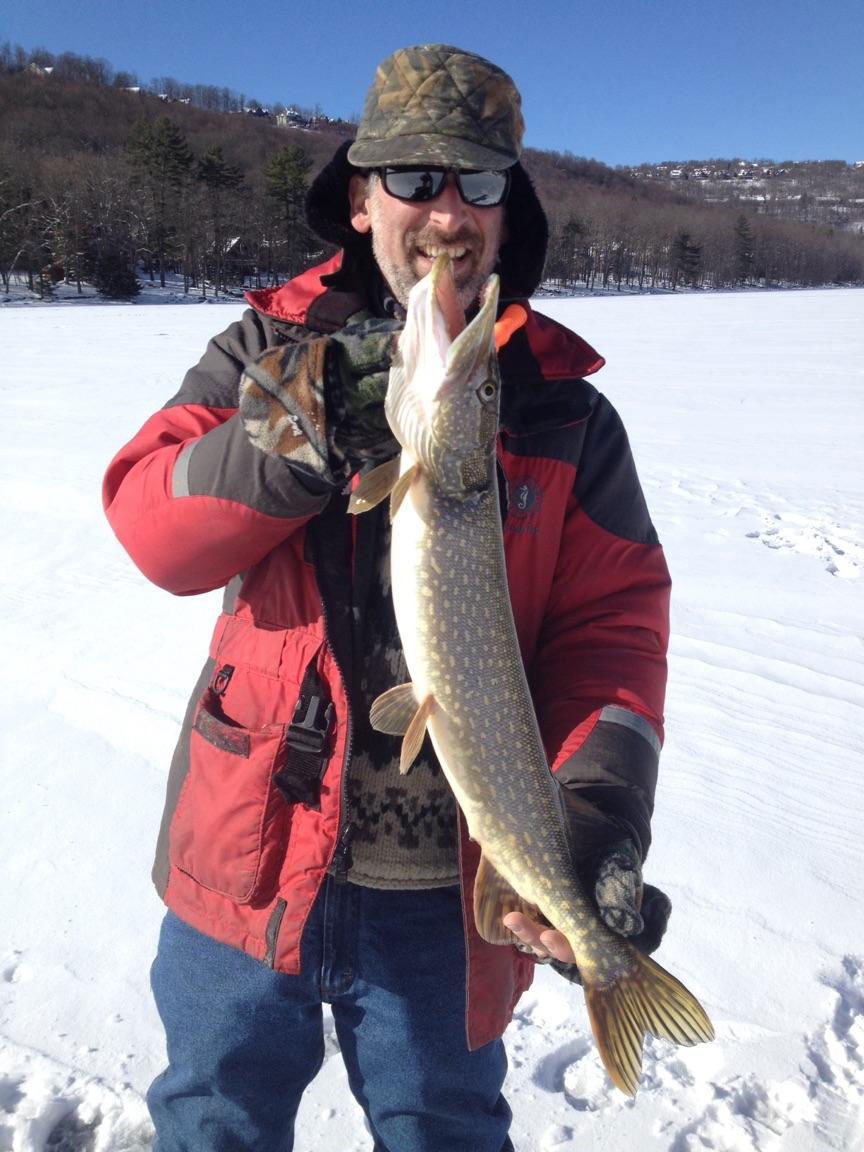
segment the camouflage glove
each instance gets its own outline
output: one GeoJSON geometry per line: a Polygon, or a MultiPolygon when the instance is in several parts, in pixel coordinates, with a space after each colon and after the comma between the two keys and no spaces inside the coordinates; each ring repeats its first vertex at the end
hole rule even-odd
{"type": "MultiPolygon", "coordinates": [[[[651,953],[659,946],[666,929],[671,910],[671,902],[666,894],[654,886],[643,884],[641,866],[641,853],[632,839],[626,837],[613,844],[592,861],[585,861],[578,868],[586,880],[593,873],[593,893],[596,906],[601,918],[608,927],[626,937],[642,952],[651,953]]],[[[550,959],[552,967],[571,982],[581,983],[577,965],[550,959]]]]}
{"type": "MultiPolygon", "coordinates": [[[[671,912],[671,901],[661,890],[642,882],[642,853],[628,824],[621,820],[611,818],[585,798],[585,791],[565,786],[561,788],[562,807],[574,862],[587,891],[592,892],[599,916],[611,929],[629,938],[634,946],[649,954],[659,946],[671,912]]],[[[553,968],[572,982],[581,982],[577,965],[548,955],[537,956],[532,945],[548,953],[544,943],[539,940],[539,923],[535,925],[517,946],[523,951],[534,954],[538,962],[551,964],[553,968]]]]}
{"type": "Polygon", "coordinates": [[[263,452],[283,457],[301,476],[337,490],[366,463],[391,458],[399,449],[384,415],[383,405],[391,361],[402,325],[399,321],[372,319],[350,325],[331,335],[269,349],[247,366],[240,383],[239,416],[253,444],[263,452]]]}

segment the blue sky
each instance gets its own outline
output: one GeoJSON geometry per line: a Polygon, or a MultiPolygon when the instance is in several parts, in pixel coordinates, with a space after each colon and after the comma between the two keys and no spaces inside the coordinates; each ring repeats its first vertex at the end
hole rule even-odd
{"type": "Polygon", "coordinates": [[[114,67],[136,71],[143,81],[168,74],[182,81],[224,85],[262,101],[319,105],[332,116],[358,113],[377,62],[394,49],[412,43],[449,42],[486,55],[512,74],[523,95],[527,145],[593,157],[610,165],[721,157],[864,160],[864,0],[540,0],[393,0],[377,2],[207,0],[0,0],[0,40],[107,58],[114,67]]]}

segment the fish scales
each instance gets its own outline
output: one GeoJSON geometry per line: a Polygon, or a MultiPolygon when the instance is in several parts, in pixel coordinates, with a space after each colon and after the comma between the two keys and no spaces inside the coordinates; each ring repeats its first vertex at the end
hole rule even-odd
{"type": "MultiPolygon", "coordinates": [[[[437,706],[427,722],[432,743],[468,823],[469,832],[498,870],[520,894],[549,915],[554,893],[553,877],[566,876],[573,891],[581,891],[562,827],[560,808],[531,703],[507,590],[498,497],[493,484],[473,502],[441,498],[421,476],[392,524],[391,565],[401,575],[392,582],[396,619],[416,622],[416,628],[402,626],[400,635],[417,696],[433,695],[437,706]],[[530,859],[521,851],[526,831],[536,840],[536,856],[530,859]]],[[[565,902],[573,930],[582,933],[590,919],[575,903],[561,899],[554,910],[560,922],[565,902]]]]}
{"type": "Polygon", "coordinates": [[[391,582],[396,618],[411,683],[390,689],[373,703],[370,719],[378,730],[403,736],[401,770],[408,770],[428,731],[443,770],[482,853],[473,894],[478,931],[495,944],[514,940],[501,921],[508,910],[520,909],[535,917],[538,909],[569,942],[579,968],[593,1034],[610,1077],[623,1092],[635,1094],[641,1072],[642,1042],[646,1032],[685,1045],[713,1038],[713,1028],[703,1008],[681,983],[604,924],[574,869],[556,782],[548,767],[524,669],[510,603],[503,546],[495,457],[500,383],[494,346],[498,277],[486,283],[478,315],[465,327],[444,252],[410,294],[407,319],[388,384],[385,413],[403,454],[361,478],[348,507],[358,514],[391,497],[391,582]]]}

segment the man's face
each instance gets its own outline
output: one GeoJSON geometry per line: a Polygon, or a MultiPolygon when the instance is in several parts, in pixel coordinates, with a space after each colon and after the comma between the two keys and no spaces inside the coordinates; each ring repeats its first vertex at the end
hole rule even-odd
{"type": "Polygon", "coordinates": [[[503,205],[492,207],[475,207],[462,201],[454,177],[450,172],[440,193],[434,200],[417,203],[400,200],[388,194],[377,176],[368,179],[359,175],[350,178],[351,225],[360,233],[371,232],[374,256],[385,279],[400,304],[406,306],[411,288],[430,271],[435,256],[443,249],[450,253],[455,281],[462,307],[467,309],[476,301],[483,286],[497,263],[499,249],[505,238],[505,209],[503,205]]]}

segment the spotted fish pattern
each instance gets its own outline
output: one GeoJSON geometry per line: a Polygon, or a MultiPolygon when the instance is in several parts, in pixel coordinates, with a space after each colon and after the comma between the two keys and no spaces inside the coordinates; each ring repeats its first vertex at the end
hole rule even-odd
{"type": "Polygon", "coordinates": [[[445,254],[441,254],[429,275],[412,290],[398,357],[390,373],[385,409],[402,457],[366,476],[352,498],[350,509],[359,514],[389,496],[392,522],[391,575],[395,612],[411,682],[386,691],[372,706],[371,721],[378,729],[403,736],[401,769],[408,772],[427,731],[474,840],[483,850],[474,891],[475,921],[483,937],[496,944],[511,945],[514,939],[501,921],[508,912],[540,913],[570,941],[580,971],[593,1033],[611,1079],[624,1093],[635,1094],[641,1073],[642,1044],[646,1032],[686,1045],[713,1038],[712,1025],[697,999],[673,977],[601,921],[573,865],[556,783],[548,767],[519,648],[507,586],[495,460],[500,383],[494,346],[498,288],[496,276],[486,285],[478,316],[465,328],[445,254]]]}

